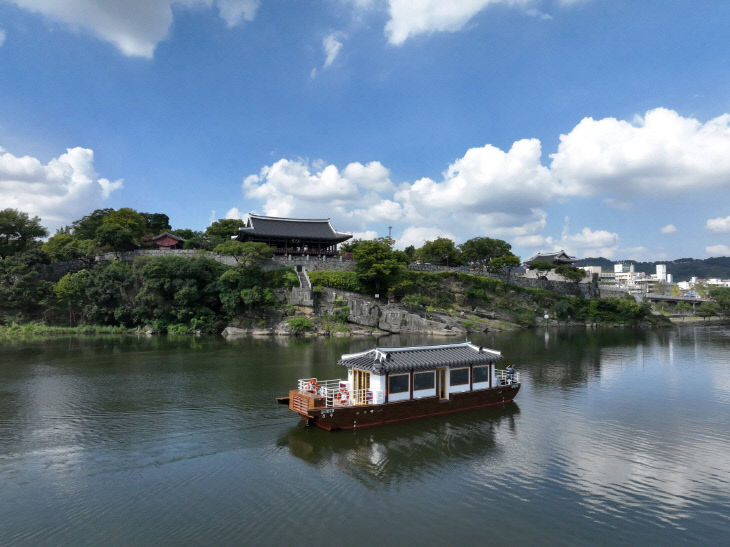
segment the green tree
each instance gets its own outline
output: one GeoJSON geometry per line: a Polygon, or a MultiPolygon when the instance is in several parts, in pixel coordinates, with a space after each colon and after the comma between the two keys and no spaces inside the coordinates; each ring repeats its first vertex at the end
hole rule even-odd
{"type": "Polygon", "coordinates": [[[53,301],[52,283],[43,280],[40,275],[44,266],[48,261],[48,257],[40,250],[40,246],[31,243],[27,249],[0,260],[0,323],[10,320],[17,320],[38,319],[53,301]]]}
{"type": "Polygon", "coordinates": [[[700,303],[702,304],[697,308],[696,315],[703,317],[706,321],[706,318],[715,316],[719,316],[721,312],[720,307],[716,302],[706,302],[708,301],[700,303]]]}
{"type": "Polygon", "coordinates": [[[84,308],[87,303],[86,292],[86,288],[89,278],[89,272],[86,270],[80,270],[79,272],[66,274],[54,285],[53,289],[59,303],[67,308],[69,316],[69,324],[73,325],[77,317],[83,322],[83,312],[84,308]]]}
{"type": "Polygon", "coordinates": [[[357,239],[352,239],[340,244],[339,248],[341,253],[346,253],[350,252],[350,253],[354,252],[357,247],[365,241],[369,240],[357,239]]]}
{"type": "Polygon", "coordinates": [[[409,261],[411,261],[415,260],[416,254],[416,250],[414,246],[412,245],[408,245],[404,250],[405,255],[408,257],[409,261]]]}
{"type": "Polygon", "coordinates": [[[570,265],[562,265],[555,268],[555,272],[560,275],[564,278],[575,283],[578,283],[583,280],[586,276],[586,271],[580,268],[570,265]]]}
{"type": "Polygon", "coordinates": [[[133,239],[133,234],[126,228],[120,225],[111,223],[105,223],[97,229],[96,236],[99,245],[108,247],[114,251],[123,251],[127,249],[132,245],[133,239]]]}
{"type": "Polygon", "coordinates": [[[492,258],[487,265],[487,271],[494,273],[502,273],[506,268],[509,277],[512,269],[520,266],[520,259],[516,256],[510,253],[508,255],[492,258]]]}
{"type": "Polygon", "coordinates": [[[730,288],[726,287],[714,287],[709,290],[709,296],[715,301],[719,308],[720,313],[726,317],[730,317],[730,288]]]}
{"type": "Polygon", "coordinates": [[[422,261],[433,264],[452,266],[456,266],[461,264],[461,253],[452,240],[447,238],[440,237],[432,241],[427,241],[419,251],[422,261]]]}
{"type": "Polygon", "coordinates": [[[398,277],[404,269],[404,262],[399,259],[399,255],[393,252],[390,245],[382,241],[365,241],[358,245],[353,254],[353,258],[357,261],[356,272],[361,285],[379,294],[385,291],[398,277]]]}
{"type": "Polygon", "coordinates": [[[216,246],[214,252],[220,254],[232,256],[235,258],[237,263],[252,264],[260,260],[270,258],[274,255],[272,249],[264,243],[256,242],[242,242],[233,240],[229,240],[216,246]]]}
{"type": "Polygon", "coordinates": [[[147,233],[151,233],[154,235],[158,235],[163,232],[171,230],[171,227],[168,215],[161,213],[145,213],[144,211],[141,215],[145,220],[147,224],[147,233]]]}
{"type": "Polygon", "coordinates": [[[234,236],[237,236],[239,232],[239,228],[244,227],[243,221],[239,219],[219,219],[206,228],[205,233],[208,238],[220,240],[218,243],[229,240],[234,236]]]}
{"type": "Polygon", "coordinates": [[[43,244],[42,249],[50,258],[52,262],[73,260],[79,258],[92,258],[96,253],[98,249],[96,242],[93,240],[79,240],[72,236],[66,233],[58,233],[50,238],[43,244]]]}
{"type": "Polygon", "coordinates": [[[105,216],[102,222],[102,226],[111,225],[117,225],[129,231],[135,240],[140,240],[144,235],[148,233],[148,228],[147,221],[143,215],[131,208],[122,208],[105,216]]]}
{"type": "Polygon", "coordinates": [[[194,237],[198,237],[202,236],[202,232],[191,230],[193,229],[175,229],[170,232],[186,240],[193,239],[194,237]]]}
{"type": "Polygon", "coordinates": [[[105,217],[114,212],[114,208],[106,208],[102,209],[96,209],[90,214],[85,216],[81,219],[74,221],[71,226],[72,235],[78,239],[88,240],[95,239],[96,231],[102,224],[105,217]]]}
{"type": "Polygon", "coordinates": [[[47,230],[40,224],[41,220],[38,216],[30,218],[28,214],[14,209],[8,208],[0,211],[0,258],[4,258],[23,251],[28,247],[29,243],[48,234],[47,230]]]}
{"type": "Polygon", "coordinates": [[[487,265],[492,259],[510,256],[514,256],[511,250],[511,245],[503,240],[486,237],[475,237],[459,245],[463,261],[468,264],[483,265],[487,265]]]}

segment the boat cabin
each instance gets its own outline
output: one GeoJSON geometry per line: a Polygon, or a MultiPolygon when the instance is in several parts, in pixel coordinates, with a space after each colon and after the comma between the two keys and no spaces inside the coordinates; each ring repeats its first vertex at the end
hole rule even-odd
{"type": "Polygon", "coordinates": [[[502,379],[495,371],[495,362],[502,359],[501,352],[466,343],[431,346],[395,348],[376,348],[360,353],[343,355],[338,363],[348,368],[347,386],[351,389],[356,403],[370,402],[380,404],[431,397],[447,400],[452,394],[488,388],[498,385],[502,379]]]}
{"type": "Polygon", "coordinates": [[[347,379],[321,380],[314,378],[299,379],[297,389],[290,390],[289,396],[276,399],[286,405],[308,423],[330,430],[363,427],[508,403],[513,399],[520,387],[518,374],[510,366],[505,370],[497,370],[494,365],[503,358],[499,351],[466,342],[446,345],[390,348],[377,347],[363,352],[342,355],[338,363],[347,368],[347,379]]]}

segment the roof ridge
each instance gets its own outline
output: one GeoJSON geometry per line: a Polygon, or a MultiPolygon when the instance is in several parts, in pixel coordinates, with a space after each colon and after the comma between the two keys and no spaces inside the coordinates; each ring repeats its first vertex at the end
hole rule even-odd
{"type": "Polygon", "coordinates": [[[249,217],[252,218],[271,220],[285,221],[296,222],[330,222],[331,218],[313,219],[298,218],[282,217],[276,217],[254,214],[256,213],[249,213],[249,217]]]}

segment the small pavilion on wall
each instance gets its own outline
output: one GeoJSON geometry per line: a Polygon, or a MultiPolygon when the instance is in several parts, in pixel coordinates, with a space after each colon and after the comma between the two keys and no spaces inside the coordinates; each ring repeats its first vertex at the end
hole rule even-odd
{"type": "Polygon", "coordinates": [[[270,217],[258,215],[251,213],[245,227],[240,228],[237,240],[243,242],[263,242],[270,246],[275,254],[336,256],[337,252],[337,245],[351,238],[351,234],[341,233],[334,230],[329,219],[301,219],[270,217]]]}

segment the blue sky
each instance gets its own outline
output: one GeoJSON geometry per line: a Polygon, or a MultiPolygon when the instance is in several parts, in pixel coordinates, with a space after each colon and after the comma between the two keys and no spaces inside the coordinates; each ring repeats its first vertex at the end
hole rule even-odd
{"type": "Polygon", "coordinates": [[[389,225],[400,247],[444,235],[460,242],[481,235],[507,239],[524,259],[536,250],[563,249],[580,257],[601,255],[612,258],[665,259],[730,255],[730,5],[727,1],[515,0],[321,0],[280,2],[261,0],[0,0],[0,207],[14,207],[39,216],[52,230],[100,207],[133,207],[142,211],[168,213],[174,228],[204,229],[213,218],[244,217],[249,211],[277,216],[332,218],[335,228],[368,237],[387,234],[389,225]]]}

